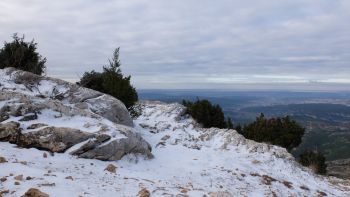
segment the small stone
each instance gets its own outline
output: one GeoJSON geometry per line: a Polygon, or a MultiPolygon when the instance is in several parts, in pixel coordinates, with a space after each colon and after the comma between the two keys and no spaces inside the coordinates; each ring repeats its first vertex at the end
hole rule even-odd
{"type": "Polygon", "coordinates": [[[19,162],[23,165],[27,165],[27,163],[28,162],[24,161],[19,162]]]}
{"type": "Polygon", "coordinates": [[[36,120],[38,118],[37,114],[31,114],[30,115],[26,115],[22,118],[18,120],[20,121],[27,121],[36,120]]]}
{"type": "Polygon", "coordinates": [[[0,157],[0,163],[4,163],[8,161],[3,157],[0,157]]]}
{"type": "Polygon", "coordinates": [[[45,193],[44,193],[39,190],[35,188],[31,188],[21,197],[49,197],[49,195],[45,193]]]}
{"type": "Polygon", "coordinates": [[[68,176],[66,177],[65,178],[65,179],[69,179],[73,181],[73,177],[72,176],[68,176]]]}
{"type": "Polygon", "coordinates": [[[18,181],[22,181],[23,179],[23,175],[17,175],[19,176],[15,176],[14,179],[18,181]]]}
{"type": "Polygon", "coordinates": [[[27,175],[26,180],[32,180],[33,178],[29,176],[28,177],[27,175]]]}
{"type": "Polygon", "coordinates": [[[20,182],[16,181],[15,183],[14,181],[14,185],[20,185],[20,182]]]}
{"type": "Polygon", "coordinates": [[[35,129],[40,128],[48,125],[40,123],[39,123],[35,124],[33,124],[27,127],[27,129],[35,129]]]}
{"type": "Polygon", "coordinates": [[[1,191],[0,192],[0,196],[1,194],[5,194],[9,193],[9,190],[3,190],[1,191]]]}
{"type": "Polygon", "coordinates": [[[150,197],[150,192],[145,188],[143,188],[139,191],[138,196],[139,197],[150,197]]]}
{"type": "Polygon", "coordinates": [[[43,153],[43,158],[47,158],[48,156],[46,152],[43,153]]]}
{"type": "Polygon", "coordinates": [[[0,180],[2,182],[4,182],[8,179],[6,177],[2,177],[0,180]]]}
{"type": "Polygon", "coordinates": [[[44,184],[40,184],[40,186],[46,186],[51,187],[55,186],[55,183],[42,183],[44,184]]]}
{"type": "Polygon", "coordinates": [[[187,193],[189,191],[185,188],[184,188],[179,192],[183,193],[187,193]]]}
{"type": "Polygon", "coordinates": [[[108,171],[112,173],[116,173],[116,171],[117,167],[112,164],[110,164],[103,170],[108,171]]]}

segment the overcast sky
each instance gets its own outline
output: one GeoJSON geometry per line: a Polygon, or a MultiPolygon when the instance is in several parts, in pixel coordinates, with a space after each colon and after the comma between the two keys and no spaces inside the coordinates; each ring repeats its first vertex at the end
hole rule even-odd
{"type": "Polygon", "coordinates": [[[245,0],[178,0],[174,1],[158,0],[64,0],[57,1],[39,0],[0,0],[0,40],[9,42],[13,33],[25,34],[28,40],[35,39],[38,43],[39,52],[47,58],[48,75],[72,81],[76,80],[86,71],[94,69],[99,71],[108,61],[116,47],[120,47],[123,73],[132,75],[132,82],[138,89],[153,88],[169,88],[262,89],[307,90],[350,90],[350,0],[257,0],[253,1],[245,0]]]}

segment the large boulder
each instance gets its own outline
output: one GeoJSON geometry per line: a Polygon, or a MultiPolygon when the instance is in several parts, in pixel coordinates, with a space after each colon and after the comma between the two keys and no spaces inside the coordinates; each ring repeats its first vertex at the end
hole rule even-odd
{"type": "Polygon", "coordinates": [[[132,120],[125,106],[118,100],[108,95],[78,86],[61,80],[38,76],[31,73],[10,69],[0,70],[0,141],[5,141],[16,144],[21,147],[30,148],[35,148],[52,152],[66,152],[84,158],[106,160],[118,160],[127,154],[142,154],[150,158],[152,157],[151,150],[151,146],[141,137],[135,131],[132,120]]]}
{"type": "Polygon", "coordinates": [[[109,143],[102,145],[103,141],[97,139],[93,140],[86,144],[88,146],[83,146],[77,150],[71,153],[74,155],[78,155],[82,158],[95,158],[101,160],[120,160],[124,155],[132,153],[137,153],[145,155],[149,158],[152,158],[153,156],[151,153],[151,146],[144,140],[140,136],[130,132],[127,136],[129,137],[125,138],[117,139],[113,140],[109,143]]]}
{"type": "Polygon", "coordinates": [[[53,100],[59,100],[64,103],[72,105],[82,109],[87,109],[113,122],[129,126],[133,126],[133,122],[124,104],[114,97],[89,89],[58,79],[36,75],[32,73],[11,68],[7,68],[0,71],[0,90],[3,91],[5,90],[15,92],[19,92],[23,94],[43,98],[49,98],[53,100]]]}
{"type": "Polygon", "coordinates": [[[21,134],[17,142],[18,145],[24,147],[32,147],[40,149],[48,150],[52,152],[63,152],[74,145],[85,141],[88,139],[96,136],[96,134],[81,131],[77,129],[68,128],[60,127],[46,127],[38,131],[29,132],[21,134]]]}

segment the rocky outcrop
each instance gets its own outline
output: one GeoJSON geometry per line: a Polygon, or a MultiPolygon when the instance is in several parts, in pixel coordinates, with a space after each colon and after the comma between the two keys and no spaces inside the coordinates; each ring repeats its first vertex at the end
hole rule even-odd
{"type": "Polygon", "coordinates": [[[43,192],[42,192],[38,189],[34,188],[30,188],[22,197],[49,197],[49,195],[43,192]]]}
{"type": "Polygon", "coordinates": [[[162,133],[170,130],[175,131],[181,131],[175,138],[174,134],[170,137],[174,138],[169,140],[170,136],[165,135],[157,145],[156,147],[161,147],[167,144],[175,145],[181,143],[186,147],[199,150],[203,147],[207,146],[207,142],[208,142],[220,136],[221,140],[217,145],[219,149],[226,150],[240,146],[245,146],[250,153],[264,153],[268,152],[277,157],[292,160],[295,158],[284,148],[264,143],[260,143],[247,139],[235,130],[231,129],[207,128],[202,128],[197,122],[187,115],[185,115],[186,108],[182,105],[177,103],[168,104],[157,101],[142,101],[136,107],[141,109],[142,114],[140,119],[142,123],[138,125],[145,129],[149,129],[151,133],[162,133]],[[147,125],[145,122],[152,123],[147,125]],[[165,118],[169,121],[164,121],[165,118]],[[153,121],[146,121],[151,119],[153,121]]]}
{"type": "Polygon", "coordinates": [[[21,147],[30,148],[35,148],[52,152],[66,152],[69,148],[69,153],[84,158],[106,160],[119,160],[125,155],[133,153],[145,155],[150,158],[152,157],[150,145],[134,131],[132,120],[125,106],[118,100],[110,96],[66,82],[61,80],[38,76],[31,73],[10,69],[0,70],[0,141],[5,141],[16,144],[21,147]]]}
{"type": "Polygon", "coordinates": [[[74,145],[85,141],[90,138],[97,136],[91,133],[81,131],[76,129],[60,127],[47,127],[38,131],[30,132],[21,134],[16,143],[17,144],[22,147],[27,147],[31,148],[32,147],[40,149],[47,150],[53,152],[63,152],[74,145]]]}
{"type": "Polygon", "coordinates": [[[78,149],[70,153],[74,155],[79,155],[79,157],[84,158],[95,158],[101,160],[109,160],[109,161],[121,159],[124,155],[132,153],[137,153],[145,155],[149,158],[152,158],[153,156],[151,153],[151,146],[140,136],[129,130],[125,132],[126,138],[110,140],[108,144],[104,142],[110,139],[105,136],[99,136],[94,139],[89,141],[78,149]]]}
{"type": "Polygon", "coordinates": [[[113,122],[131,127],[133,124],[132,120],[124,104],[120,101],[111,96],[89,89],[61,80],[48,77],[39,76],[28,72],[17,70],[13,68],[2,69],[0,76],[0,91],[19,92],[25,95],[33,96],[41,98],[47,98],[53,100],[57,100],[83,110],[89,110],[113,122]]]}

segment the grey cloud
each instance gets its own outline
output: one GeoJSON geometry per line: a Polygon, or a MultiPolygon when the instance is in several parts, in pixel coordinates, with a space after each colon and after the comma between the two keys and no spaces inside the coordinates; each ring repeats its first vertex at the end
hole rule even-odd
{"type": "MultiPolygon", "coordinates": [[[[350,3],[346,0],[333,1],[323,0],[318,1],[308,0],[237,1],[227,0],[220,1],[198,0],[163,1],[159,0],[100,1],[96,0],[60,1],[30,0],[26,1],[12,0],[1,0],[0,5],[0,24],[2,28],[0,35],[1,40],[8,40],[13,32],[25,33],[28,38],[35,38],[39,45],[40,52],[48,58],[48,74],[74,81],[85,71],[101,69],[116,47],[121,46],[121,59],[124,73],[133,75],[132,79],[137,88],[199,88],[203,87],[220,88],[236,88],[248,83],[253,88],[268,88],[267,84],[278,87],[280,83],[298,84],[297,88],[310,88],[310,82],[317,81],[318,89],[333,88],[338,84],[340,88],[348,90],[344,84],[350,73],[349,61],[350,57],[350,28],[347,24],[350,19],[350,3]],[[323,85],[329,83],[335,85],[323,85]]],[[[293,85],[285,85],[292,89],[293,85]]]]}

